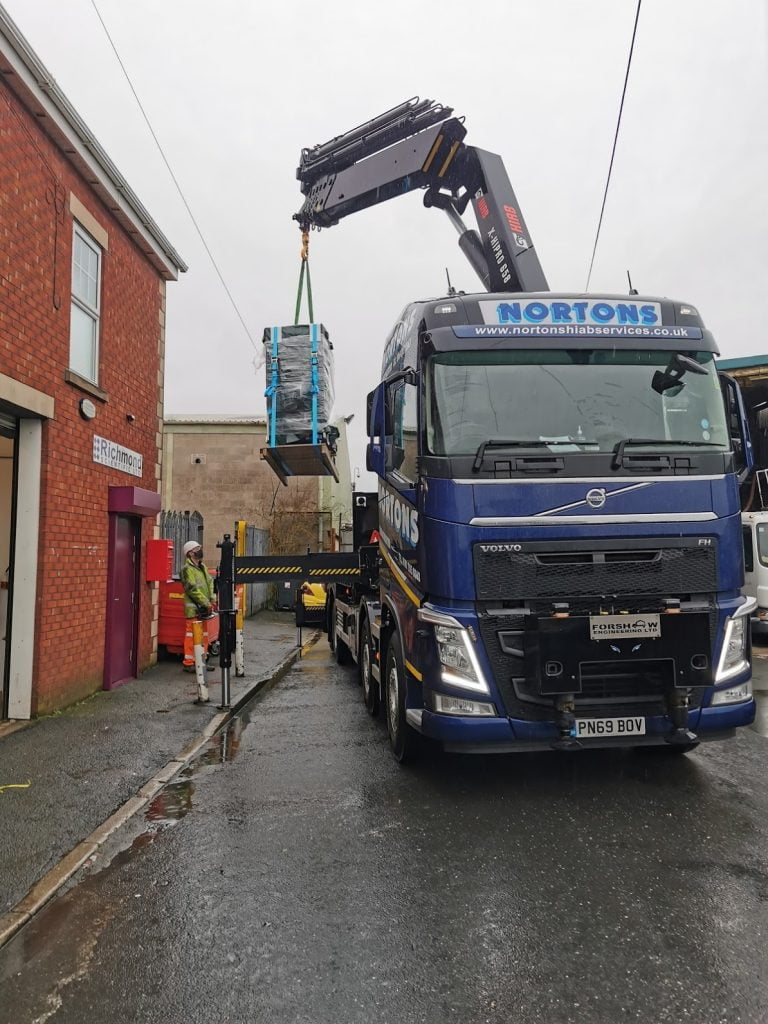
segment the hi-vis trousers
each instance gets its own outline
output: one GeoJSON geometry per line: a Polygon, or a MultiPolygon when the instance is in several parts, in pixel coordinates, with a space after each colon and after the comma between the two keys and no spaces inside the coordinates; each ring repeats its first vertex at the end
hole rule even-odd
{"type": "Polygon", "coordinates": [[[207,621],[196,618],[186,619],[186,627],[184,643],[184,652],[183,665],[188,666],[194,665],[197,684],[199,701],[207,701],[209,697],[205,676],[206,668],[205,663],[209,644],[207,626],[207,621]]]}

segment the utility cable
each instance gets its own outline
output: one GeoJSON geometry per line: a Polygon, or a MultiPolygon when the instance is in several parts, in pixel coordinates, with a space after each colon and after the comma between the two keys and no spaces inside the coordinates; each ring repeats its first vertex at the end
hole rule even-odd
{"type": "Polygon", "coordinates": [[[608,172],[604,191],[599,219],[589,268],[585,291],[588,291],[595,259],[597,247],[601,229],[618,140],[628,82],[632,60],[640,12],[642,0],[638,0],[626,69],[618,116],[608,172]]]}
{"type": "Polygon", "coordinates": [[[165,165],[187,212],[225,292],[244,330],[255,350],[259,353],[260,349],[253,337],[241,313],[196,219],[149,119],[111,35],[97,6],[95,0],[91,0],[92,5],[133,95],[165,165]]]}

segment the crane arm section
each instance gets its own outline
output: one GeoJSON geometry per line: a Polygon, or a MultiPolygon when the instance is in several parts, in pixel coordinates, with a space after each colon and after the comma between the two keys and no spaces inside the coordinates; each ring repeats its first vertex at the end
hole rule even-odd
{"type": "Polygon", "coordinates": [[[425,100],[413,99],[322,145],[303,150],[297,174],[305,200],[295,218],[303,229],[332,226],[351,214],[414,190],[425,190],[424,205],[444,209],[459,233],[459,244],[484,285],[490,291],[532,292],[548,290],[548,285],[500,156],[466,145],[464,120],[452,116],[453,110],[425,100]],[[461,216],[471,202],[479,230],[468,229],[461,216]]]}

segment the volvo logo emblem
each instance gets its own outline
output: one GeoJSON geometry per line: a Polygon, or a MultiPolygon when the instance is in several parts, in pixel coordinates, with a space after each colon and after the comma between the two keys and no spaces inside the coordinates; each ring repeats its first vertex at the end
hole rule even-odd
{"type": "Polygon", "coordinates": [[[606,491],[602,488],[593,488],[586,493],[586,502],[590,508],[599,509],[605,505],[606,499],[606,491]]]}

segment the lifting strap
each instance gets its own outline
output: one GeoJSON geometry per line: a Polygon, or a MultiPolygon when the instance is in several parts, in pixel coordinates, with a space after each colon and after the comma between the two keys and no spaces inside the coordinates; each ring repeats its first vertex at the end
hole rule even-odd
{"type": "Polygon", "coordinates": [[[303,229],[302,234],[301,263],[299,281],[296,303],[294,325],[299,325],[304,281],[306,275],[308,312],[310,324],[314,322],[311,282],[309,263],[309,229],[303,229]]]}

